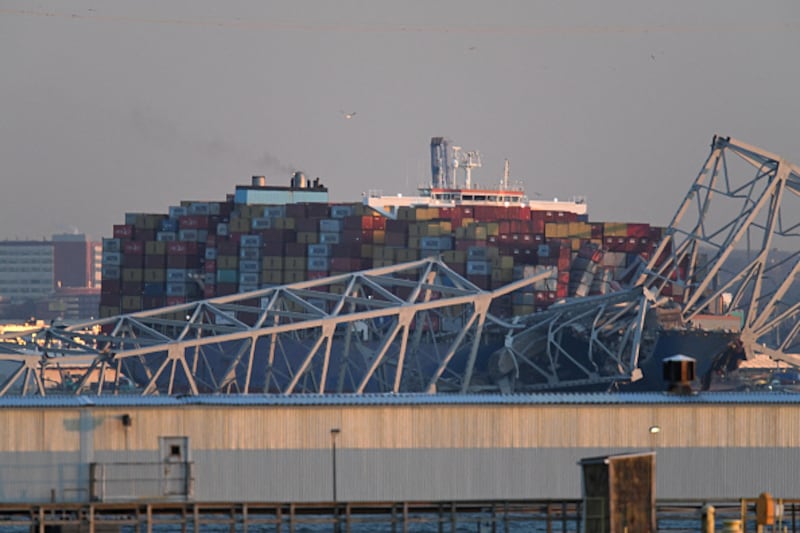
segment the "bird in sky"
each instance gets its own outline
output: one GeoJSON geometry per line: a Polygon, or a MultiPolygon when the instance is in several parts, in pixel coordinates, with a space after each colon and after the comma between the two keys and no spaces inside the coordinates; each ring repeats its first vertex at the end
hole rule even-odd
{"type": "Polygon", "coordinates": [[[352,119],[356,114],[356,112],[347,112],[341,111],[341,112],[345,119],[352,119]]]}

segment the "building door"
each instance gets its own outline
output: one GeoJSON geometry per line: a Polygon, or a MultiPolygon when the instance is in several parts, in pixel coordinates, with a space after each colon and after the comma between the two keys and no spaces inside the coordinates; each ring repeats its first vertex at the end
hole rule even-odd
{"type": "Polygon", "coordinates": [[[188,437],[160,437],[160,443],[162,466],[162,491],[164,496],[188,496],[190,491],[190,467],[189,456],[188,437]]]}

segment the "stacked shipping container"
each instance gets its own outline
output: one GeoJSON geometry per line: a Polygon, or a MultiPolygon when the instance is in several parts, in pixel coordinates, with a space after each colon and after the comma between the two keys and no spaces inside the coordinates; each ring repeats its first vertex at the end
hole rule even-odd
{"type": "Polygon", "coordinates": [[[114,226],[113,237],[103,240],[103,278],[100,317],[113,315],[261,288],[416,260],[430,255],[441,256],[448,266],[482,289],[494,289],[517,279],[547,271],[552,274],[546,280],[494,303],[494,313],[521,314],[544,308],[563,297],[602,293],[639,258],[647,260],[661,237],[661,229],[642,224],[587,222],[571,212],[537,211],[519,207],[476,206],[399,208],[396,219],[389,219],[361,204],[302,203],[282,205],[236,204],[231,196],[224,202],[185,202],[169,208],[169,214],[126,214],[125,224],[114,226]]]}

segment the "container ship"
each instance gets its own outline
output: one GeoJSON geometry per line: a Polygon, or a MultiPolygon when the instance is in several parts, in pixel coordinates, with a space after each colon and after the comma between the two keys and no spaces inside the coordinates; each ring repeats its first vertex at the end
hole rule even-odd
{"type": "MultiPolygon", "coordinates": [[[[435,136],[431,141],[431,179],[413,195],[386,196],[372,190],[364,194],[361,202],[330,203],[328,190],[318,178],[308,179],[299,171],[292,176],[288,186],[268,185],[265,176],[254,176],[249,185],[240,185],[222,201],[183,200],[165,213],[126,213],[125,223],[113,226],[113,237],[104,239],[100,317],[109,317],[265,288],[413,261],[434,256],[480,289],[491,290],[534,275],[541,280],[493,301],[491,314],[511,320],[550,311],[563,302],[603,295],[622,289],[656,250],[665,229],[644,223],[590,221],[585,200],[530,200],[521,185],[511,183],[508,161],[497,184],[487,186],[473,183],[472,170],[481,166],[479,153],[462,150],[447,139],[435,136]]],[[[650,332],[660,332],[647,338],[641,364],[658,364],[663,357],[683,353],[701,360],[697,367],[705,374],[728,363],[736,337],[736,327],[687,330],[685,324],[672,324],[661,315],[650,321],[650,332]]],[[[533,372],[516,372],[512,391],[570,388],[580,382],[581,334],[575,329],[575,365],[561,364],[558,379],[533,372]]],[[[508,331],[490,331],[479,356],[477,381],[487,383],[487,390],[496,390],[505,379],[503,359],[495,356],[507,341],[508,331]]],[[[659,370],[630,386],[660,389],[659,370]]],[[[587,385],[593,388],[628,385],[619,375],[587,385]]],[[[439,329],[444,318],[433,316],[429,328],[439,329]]],[[[661,292],[679,301],[680,295],[666,287],[661,292]]],[[[532,350],[531,359],[552,357],[532,350]]]]}

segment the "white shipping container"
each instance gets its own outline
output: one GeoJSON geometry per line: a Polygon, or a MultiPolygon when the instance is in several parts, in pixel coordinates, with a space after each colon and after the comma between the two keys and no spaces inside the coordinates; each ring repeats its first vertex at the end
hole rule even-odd
{"type": "Polygon", "coordinates": [[[244,272],[240,272],[239,277],[239,285],[253,285],[257,287],[259,282],[260,275],[257,273],[244,272]]]}
{"type": "Polygon", "coordinates": [[[182,216],[188,215],[188,208],[184,206],[169,206],[169,218],[176,219],[182,216]]]}
{"type": "Polygon", "coordinates": [[[158,232],[156,235],[156,240],[162,242],[167,242],[174,241],[178,240],[178,234],[175,232],[158,232]]]}
{"type": "Polygon", "coordinates": [[[115,238],[104,238],[102,242],[102,251],[105,252],[118,253],[122,251],[121,239],[115,238]]]}
{"type": "Polygon", "coordinates": [[[240,242],[240,247],[246,247],[257,248],[261,246],[261,235],[242,235],[240,242]]]}
{"type": "Polygon", "coordinates": [[[102,257],[102,265],[121,265],[121,253],[117,252],[103,252],[102,257]]]}
{"type": "Polygon", "coordinates": [[[120,280],[120,267],[113,265],[103,265],[101,270],[102,274],[102,279],[115,280],[120,280]]]}
{"type": "Polygon", "coordinates": [[[257,260],[246,260],[242,259],[239,264],[239,268],[240,272],[256,273],[260,272],[260,262],[257,260]]]}
{"type": "Polygon", "coordinates": [[[339,244],[341,241],[341,235],[338,233],[320,233],[319,236],[320,243],[331,244],[339,244]]]}

